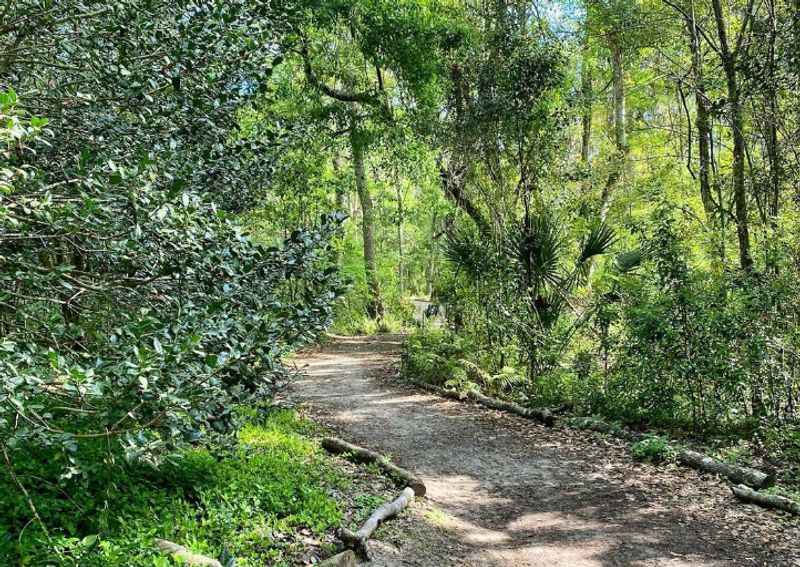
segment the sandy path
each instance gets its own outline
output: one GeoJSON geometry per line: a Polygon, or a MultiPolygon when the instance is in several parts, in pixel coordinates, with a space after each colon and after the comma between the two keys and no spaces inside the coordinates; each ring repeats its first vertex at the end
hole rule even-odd
{"type": "Polygon", "coordinates": [[[379,338],[341,338],[321,352],[300,360],[307,375],[293,384],[289,396],[307,406],[312,414],[340,432],[344,438],[392,456],[395,461],[422,476],[428,488],[428,502],[416,507],[408,524],[417,526],[394,553],[379,546],[377,565],[596,566],[629,565],[787,565],[800,566],[797,544],[800,539],[798,523],[758,509],[736,504],[723,482],[678,468],[660,468],[634,463],[620,444],[597,435],[560,428],[549,430],[526,420],[394,385],[386,379],[387,370],[396,360],[400,338],[390,336],[379,338]]]}

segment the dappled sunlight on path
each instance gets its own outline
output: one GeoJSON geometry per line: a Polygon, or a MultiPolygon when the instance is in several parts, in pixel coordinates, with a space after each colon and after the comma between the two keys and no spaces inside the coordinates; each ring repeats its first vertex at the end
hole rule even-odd
{"type": "Polygon", "coordinates": [[[402,337],[390,335],[376,338],[337,338],[322,351],[297,361],[306,375],[292,385],[291,397],[307,405],[312,414],[341,433],[342,437],[390,456],[394,461],[420,475],[426,483],[432,509],[418,517],[422,529],[410,535],[401,554],[377,557],[376,564],[391,565],[588,566],[638,565],[799,565],[793,558],[752,543],[763,540],[757,524],[772,520],[767,513],[736,505],[725,486],[712,479],[700,479],[694,471],[660,469],[632,462],[619,444],[596,435],[561,428],[547,429],[530,421],[391,384],[385,376],[396,360],[402,337]],[[755,530],[748,545],[745,530],[755,530]]]}

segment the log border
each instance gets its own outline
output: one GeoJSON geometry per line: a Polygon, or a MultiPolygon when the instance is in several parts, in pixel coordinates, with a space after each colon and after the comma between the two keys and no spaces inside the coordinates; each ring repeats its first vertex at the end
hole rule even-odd
{"type": "Polygon", "coordinates": [[[478,392],[469,392],[462,396],[461,394],[435,385],[417,381],[409,381],[408,383],[446,398],[453,399],[460,401],[468,400],[489,408],[509,413],[538,421],[549,427],[555,426],[556,422],[556,418],[547,408],[527,408],[514,402],[503,400],[485,395],[478,392]]]}
{"type": "Polygon", "coordinates": [[[357,532],[352,532],[343,527],[339,532],[339,537],[346,546],[353,550],[361,557],[366,560],[371,559],[368,545],[368,541],[373,532],[385,521],[396,516],[410,504],[414,500],[415,494],[414,490],[410,487],[406,487],[395,499],[387,501],[375,510],[359,529],[357,532]]]}
{"type": "Polygon", "coordinates": [[[193,552],[186,547],[170,541],[158,538],[154,538],[155,547],[164,554],[172,555],[184,561],[186,565],[200,567],[223,567],[221,563],[215,559],[199,554],[193,552]]]}
{"type": "Polygon", "coordinates": [[[767,494],[754,490],[743,484],[730,486],[735,497],[744,502],[755,504],[762,507],[782,510],[791,514],[800,516],[800,503],[783,496],[771,494],[767,494]]]}
{"type": "Polygon", "coordinates": [[[336,437],[324,437],[321,441],[322,447],[330,453],[340,455],[353,461],[368,464],[376,464],[386,475],[395,480],[399,486],[410,487],[414,492],[415,496],[420,497],[424,496],[427,490],[423,481],[413,473],[393,463],[385,456],[373,451],[348,442],[336,437]]]}

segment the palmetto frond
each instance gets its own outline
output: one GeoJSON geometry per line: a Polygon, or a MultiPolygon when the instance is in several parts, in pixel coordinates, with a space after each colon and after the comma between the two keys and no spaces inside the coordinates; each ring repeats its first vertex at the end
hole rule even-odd
{"type": "Polygon", "coordinates": [[[447,232],[443,249],[443,255],[455,268],[462,271],[473,281],[479,279],[486,269],[488,260],[485,248],[474,230],[464,226],[457,226],[447,232]]]}
{"type": "Polygon", "coordinates": [[[538,215],[531,219],[529,225],[511,237],[509,251],[522,270],[522,274],[529,280],[528,285],[537,290],[550,286],[559,286],[562,280],[561,269],[564,249],[562,236],[558,226],[552,216],[538,215]]]}
{"type": "Polygon", "coordinates": [[[643,254],[641,249],[634,249],[634,250],[623,252],[616,256],[614,262],[614,266],[617,271],[623,274],[629,273],[637,269],[641,265],[643,258],[643,254]]]}
{"type": "Polygon", "coordinates": [[[578,259],[578,264],[585,263],[592,258],[606,253],[616,240],[614,230],[605,223],[599,223],[592,228],[582,241],[580,255],[578,259]]]}
{"type": "Polygon", "coordinates": [[[616,239],[615,233],[609,226],[604,223],[600,223],[595,225],[583,239],[581,243],[579,255],[577,259],[575,269],[569,283],[571,287],[577,284],[585,283],[589,276],[592,260],[597,256],[605,254],[611,246],[615,243],[616,239]]]}

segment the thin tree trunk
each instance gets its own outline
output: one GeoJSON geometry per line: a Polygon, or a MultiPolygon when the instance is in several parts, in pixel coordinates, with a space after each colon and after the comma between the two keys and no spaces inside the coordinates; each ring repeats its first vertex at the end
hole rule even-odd
{"type": "MultiPolygon", "coordinates": [[[[335,192],[335,207],[336,211],[344,213],[346,205],[345,199],[346,195],[345,187],[339,178],[341,174],[341,165],[339,155],[335,155],[333,158],[333,166],[334,172],[337,178],[335,192]]],[[[343,252],[343,242],[344,238],[342,237],[336,249],[336,264],[341,267],[344,261],[343,252]]]]}
{"type": "Polygon", "coordinates": [[[363,142],[360,138],[355,124],[351,127],[350,138],[356,188],[362,211],[362,223],[363,249],[365,274],[369,297],[367,312],[370,317],[377,319],[383,318],[384,313],[377,271],[374,237],[374,220],[373,203],[366,180],[364,148],[363,142]]]}
{"type": "Polygon", "coordinates": [[[397,231],[398,241],[398,256],[399,254],[398,265],[399,290],[401,298],[404,294],[404,289],[405,285],[404,278],[404,272],[405,268],[404,263],[404,254],[403,229],[404,213],[402,193],[402,189],[398,179],[395,176],[396,193],[398,205],[397,231]]]}
{"type": "Polygon", "coordinates": [[[624,58],[622,48],[619,37],[615,36],[612,41],[612,60],[613,82],[614,116],[614,129],[615,143],[618,150],[627,148],[626,127],[626,106],[624,84],[624,58]]]}
{"type": "Polygon", "coordinates": [[[582,109],[581,124],[582,128],[581,149],[581,163],[588,167],[590,160],[590,149],[592,122],[592,102],[593,97],[592,88],[592,75],[589,61],[588,44],[588,40],[584,38],[583,56],[581,70],[581,99],[582,109]]]}
{"type": "Polygon", "coordinates": [[[739,261],[742,271],[751,272],[753,264],[750,248],[748,213],[748,207],[745,189],[745,144],[742,106],[736,66],[736,53],[732,51],[729,45],[723,11],[720,0],[712,0],[719,42],[719,49],[723,67],[725,73],[733,143],[733,183],[735,215],[739,250],[739,261]]]}
{"type": "Polygon", "coordinates": [[[614,137],[616,154],[612,164],[612,169],[608,177],[601,196],[600,219],[605,222],[610,206],[612,193],[623,174],[628,151],[626,133],[626,117],[624,79],[624,57],[620,39],[615,32],[610,38],[612,73],[614,132],[614,137]]]}
{"type": "Polygon", "coordinates": [[[777,226],[777,217],[779,213],[780,195],[780,189],[782,174],[782,159],[778,142],[778,126],[779,116],[777,99],[778,95],[778,87],[776,79],[776,55],[775,51],[777,36],[776,9],[774,0],[767,0],[769,18],[768,77],[769,83],[766,90],[768,112],[766,130],[767,153],[770,169],[770,196],[769,211],[771,219],[771,225],[774,230],[777,226]]]}
{"type": "Polygon", "coordinates": [[[438,222],[436,211],[434,211],[431,218],[431,223],[430,232],[432,237],[431,240],[431,247],[426,269],[426,287],[427,297],[433,301],[433,284],[437,260],[438,243],[435,236],[438,222]]]}
{"type": "Polygon", "coordinates": [[[698,175],[701,198],[706,215],[709,219],[715,214],[711,193],[710,172],[711,168],[710,145],[710,130],[708,101],[706,93],[699,33],[697,27],[694,5],[692,0],[691,9],[686,21],[692,56],[692,74],[694,82],[694,86],[696,113],[696,125],[698,133],[698,150],[699,170],[698,175]]]}

